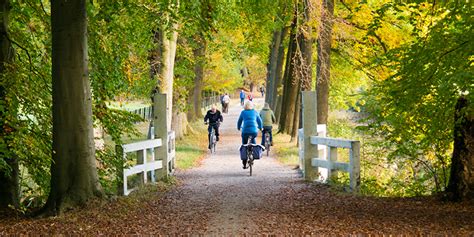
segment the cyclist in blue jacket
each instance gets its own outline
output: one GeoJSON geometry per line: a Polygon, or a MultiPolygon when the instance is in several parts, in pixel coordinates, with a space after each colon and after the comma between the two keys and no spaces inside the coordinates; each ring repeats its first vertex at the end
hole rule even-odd
{"type": "MultiPolygon", "coordinates": [[[[262,130],[262,121],[260,117],[258,112],[254,110],[252,101],[246,101],[244,106],[244,110],[240,114],[237,124],[237,128],[239,131],[242,130],[242,144],[246,144],[249,137],[251,136],[253,137],[251,143],[256,144],[256,138],[259,130],[262,130]]],[[[246,166],[247,160],[242,160],[244,168],[245,170],[246,166]]]]}

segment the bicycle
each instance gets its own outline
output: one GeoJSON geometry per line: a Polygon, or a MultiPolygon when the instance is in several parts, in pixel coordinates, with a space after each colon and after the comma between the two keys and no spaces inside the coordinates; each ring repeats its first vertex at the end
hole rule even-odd
{"type": "Polygon", "coordinates": [[[264,141],[264,145],[266,152],[268,158],[269,155],[270,148],[271,146],[270,135],[269,131],[265,130],[264,133],[265,140],[264,141]]]}
{"type": "Polygon", "coordinates": [[[247,148],[246,152],[247,156],[247,165],[249,166],[250,176],[252,176],[252,170],[254,158],[253,155],[253,151],[252,136],[249,136],[248,141],[246,145],[247,148]]]}
{"type": "Polygon", "coordinates": [[[254,151],[255,147],[259,147],[263,150],[266,149],[262,146],[257,144],[252,143],[253,138],[251,135],[248,139],[247,144],[242,145],[245,147],[246,147],[246,151],[247,163],[249,169],[250,175],[251,177],[253,172],[253,168],[254,161],[255,159],[259,159],[259,157],[254,157],[254,151]]]}
{"type": "MultiPolygon", "coordinates": [[[[211,130],[209,134],[209,148],[211,152],[211,153],[215,153],[216,151],[217,138],[214,126],[211,125],[213,124],[209,124],[209,125],[211,128],[211,130]]],[[[206,125],[209,123],[205,123],[206,125]]]]}

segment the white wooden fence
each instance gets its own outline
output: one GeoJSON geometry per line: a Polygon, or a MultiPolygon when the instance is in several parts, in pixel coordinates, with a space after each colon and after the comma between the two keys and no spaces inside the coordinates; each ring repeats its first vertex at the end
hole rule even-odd
{"type": "Polygon", "coordinates": [[[317,124],[317,97],[315,91],[302,91],[302,101],[303,111],[302,109],[303,128],[299,130],[298,136],[300,146],[299,149],[300,163],[305,179],[309,181],[326,181],[338,171],[349,172],[350,178],[350,186],[351,190],[356,192],[359,190],[360,178],[360,142],[351,140],[332,138],[326,137],[326,125],[317,124]],[[338,154],[338,148],[344,148],[349,149],[349,163],[340,162],[337,160],[338,154]]]}
{"type": "MultiPolygon", "coordinates": [[[[350,177],[350,187],[352,191],[358,191],[360,183],[360,142],[358,141],[326,137],[326,124],[318,124],[318,136],[309,136],[310,144],[318,146],[318,157],[312,158],[311,161],[312,167],[317,168],[319,173],[319,177],[318,180],[322,182],[326,182],[338,171],[348,172],[350,177]],[[349,163],[339,162],[337,161],[338,153],[338,148],[344,148],[349,149],[349,163]]],[[[301,144],[304,144],[303,132],[301,128],[299,131],[300,146],[299,150],[300,168],[304,166],[304,150],[301,144]]],[[[304,170],[302,170],[303,174],[304,170]]]]}
{"type": "MultiPolygon", "coordinates": [[[[300,171],[304,174],[304,148],[303,146],[304,142],[303,129],[299,129],[298,134],[299,143],[298,141],[299,149],[299,167],[300,171]]],[[[325,137],[327,136],[326,124],[318,124],[317,126],[317,130],[318,136],[325,137]]],[[[320,169],[319,170],[319,175],[320,181],[326,181],[328,177],[327,173],[327,169],[323,168],[322,168],[320,169]]],[[[319,156],[320,157],[326,157],[327,155],[327,147],[325,146],[318,146],[319,156]]]]}
{"type": "Polygon", "coordinates": [[[136,188],[130,189],[128,187],[128,177],[134,175],[139,174],[140,178],[140,184],[148,183],[148,173],[150,173],[150,182],[156,182],[156,172],[162,171],[163,175],[160,176],[165,176],[174,172],[175,162],[175,135],[174,131],[168,132],[167,143],[167,157],[156,157],[155,150],[163,146],[163,139],[155,139],[142,141],[134,143],[117,146],[117,152],[118,156],[122,157],[124,162],[127,160],[127,154],[135,152],[137,156],[136,165],[126,168],[122,162],[122,167],[118,167],[122,182],[120,189],[123,195],[127,195],[136,188]],[[164,166],[167,170],[163,170],[164,166]]]}

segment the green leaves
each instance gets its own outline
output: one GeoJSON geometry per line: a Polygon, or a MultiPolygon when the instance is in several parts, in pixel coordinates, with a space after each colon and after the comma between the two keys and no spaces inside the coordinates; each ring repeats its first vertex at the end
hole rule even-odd
{"type": "MultiPolygon", "coordinates": [[[[452,147],[454,119],[454,106],[458,97],[465,93],[472,102],[472,93],[474,82],[474,69],[470,59],[474,50],[473,14],[472,7],[465,6],[461,8],[451,6],[438,9],[432,25],[425,34],[418,35],[411,43],[392,50],[387,55],[386,63],[394,73],[386,80],[378,82],[370,91],[368,98],[370,102],[367,107],[372,120],[371,125],[375,133],[382,135],[394,148],[389,156],[395,161],[406,159],[422,163],[431,174],[436,183],[436,189],[439,190],[446,185],[447,178],[444,174],[448,165],[452,147]]],[[[469,109],[474,108],[471,103],[469,109]]],[[[427,27],[423,25],[415,27],[427,27]]]]}

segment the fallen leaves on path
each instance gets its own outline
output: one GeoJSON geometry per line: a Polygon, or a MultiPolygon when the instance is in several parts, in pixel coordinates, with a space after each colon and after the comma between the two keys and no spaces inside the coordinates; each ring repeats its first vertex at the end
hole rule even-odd
{"type": "MultiPolygon", "coordinates": [[[[305,235],[328,234],[334,235],[345,234],[387,234],[422,235],[474,235],[474,205],[466,203],[445,203],[431,197],[415,198],[385,198],[363,197],[333,191],[325,185],[300,183],[293,186],[287,186],[279,195],[270,195],[264,200],[265,204],[249,203],[246,218],[254,222],[256,229],[242,229],[239,234],[305,235]]],[[[107,203],[94,203],[81,210],[73,210],[59,217],[41,218],[27,218],[4,213],[0,217],[0,235],[32,235],[41,234],[52,235],[67,234],[95,235],[104,234],[165,234],[174,235],[203,234],[209,229],[208,222],[210,216],[217,212],[216,208],[221,205],[217,196],[200,196],[205,198],[186,198],[194,195],[191,190],[183,189],[178,186],[164,194],[157,192],[144,199],[134,201],[135,196],[119,198],[107,203]]]]}

